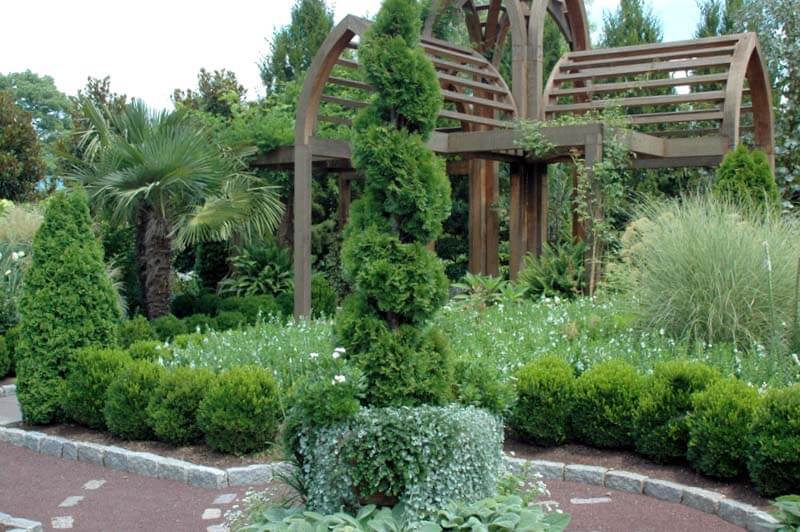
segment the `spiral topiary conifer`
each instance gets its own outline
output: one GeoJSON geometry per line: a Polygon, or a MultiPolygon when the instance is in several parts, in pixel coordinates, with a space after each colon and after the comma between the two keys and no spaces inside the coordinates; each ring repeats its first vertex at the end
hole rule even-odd
{"type": "Polygon", "coordinates": [[[420,7],[415,0],[386,0],[359,49],[359,58],[367,79],[376,92],[371,103],[356,119],[353,142],[353,165],[365,178],[363,196],[353,205],[342,251],[343,273],[352,290],[336,320],[337,337],[351,357],[363,371],[368,383],[366,402],[372,406],[439,404],[447,401],[450,388],[451,359],[446,341],[439,332],[428,327],[430,319],[446,300],[448,286],[442,263],[426,245],[441,235],[443,222],[450,213],[450,185],[442,162],[425,145],[434,128],[442,100],[434,67],[419,45],[420,31],[420,7]]]}

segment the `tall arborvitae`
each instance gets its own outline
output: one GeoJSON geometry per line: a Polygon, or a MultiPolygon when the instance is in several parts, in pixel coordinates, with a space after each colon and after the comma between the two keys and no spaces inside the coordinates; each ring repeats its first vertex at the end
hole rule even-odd
{"type": "Polygon", "coordinates": [[[663,38],[662,24],[649,5],[645,4],[645,0],[621,0],[617,10],[604,13],[601,41],[603,47],[616,47],[661,42],[663,38]]]}
{"type": "Polygon", "coordinates": [[[116,342],[116,326],[119,318],[115,293],[105,269],[101,245],[94,235],[86,195],[81,189],[72,193],[60,192],[48,200],[43,223],[33,242],[32,264],[25,274],[20,312],[19,341],[17,349],[17,375],[18,395],[24,419],[29,423],[46,424],[58,419],[63,391],[63,380],[75,349],[86,346],[113,346],[116,342]]]}
{"type": "Polygon", "coordinates": [[[353,152],[354,165],[365,179],[362,199],[354,202],[342,252],[343,271],[353,290],[337,318],[337,336],[349,355],[363,371],[368,381],[367,403],[374,406],[408,405],[445,402],[449,395],[451,367],[448,345],[440,333],[430,328],[428,321],[447,299],[448,285],[441,261],[427,246],[441,234],[443,222],[450,213],[450,187],[443,163],[426,146],[442,104],[436,72],[419,45],[420,25],[419,4],[413,0],[386,0],[375,22],[359,49],[360,60],[368,81],[377,91],[371,103],[357,118],[354,129],[353,152]]]}

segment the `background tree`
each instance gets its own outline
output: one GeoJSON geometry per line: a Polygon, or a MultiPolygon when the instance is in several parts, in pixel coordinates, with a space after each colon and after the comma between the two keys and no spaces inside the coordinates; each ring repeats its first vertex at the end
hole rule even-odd
{"type": "Polygon", "coordinates": [[[613,12],[606,11],[603,16],[603,25],[600,44],[604,47],[614,47],[661,42],[663,38],[662,24],[649,5],[646,5],[644,0],[621,0],[619,7],[613,12]]]}
{"type": "Polygon", "coordinates": [[[17,105],[32,116],[34,126],[42,142],[50,142],[55,137],[71,128],[71,119],[68,112],[69,101],[66,95],[58,90],[52,77],[48,76],[40,76],[28,70],[24,72],[12,73],[5,75],[0,74],[0,90],[9,92],[17,105]]]}
{"type": "Polygon", "coordinates": [[[775,121],[776,156],[776,178],[784,199],[796,205],[800,200],[800,0],[761,0],[757,2],[747,2],[739,13],[739,29],[757,32],[772,80],[775,121]]]}
{"type": "Polygon", "coordinates": [[[116,344],[116,326],[119,318],[115,293],[106,272],[101,247],[94,235],[85,192],[78,190],[73,192],[59,192],[47,202],[43,223],[34,240],[31,267],[26,271],[20,310],[20,326],[17,356],[18,395],[24,419],[29,423],[46,424],[58,419],[63,389],[63,380],[75,349],[88,346],[112,346],[116,344]]]}
{"type": "Polygon", "coordinates": [[[309,67],[316,53],[333,27],[333,10],[327,6],[325,0],[296,0],[291,10],[291,23],[275,32],[272,39],[269,55],[263,59],[260,67],[262,79],[268,90],[273,90],[279,85],[286,82],[299,79],[309,67]]]}
{"type": "Polygon", "coordinates": [[[7,92],[0,91],[0,199],[8,199],[14,201],[24,201],[30,199],[34,192],[36,185],[43,177],[45,166],[41,156],[41,147],[40,142],[32,123],[32,115],[15,104],[13,96],[7,92]]]}
{"type": "Polygon", "coordinates": [[[746,0],[698,0],[698,4],[701,14],[701,20],[695,32],[695,37],[700,38],[717,36],[731,34],[737,32],[737,23],[739,12],[744,6],[746,0]]]}
{"type": "Polygon", "coordinates": [[[438,112],[443,102],[434,68],[419,45],[420,23],[419,4],[413,0],[386,0],[359,51],[366,78],[376,89],[376,95],[367,109],[358,115],[354,129],[353,164],[364,175],[363,196],[353,204],[342,253],[343,272],[353,291],[336,320],[337,336],[368,380],[367,402],[374,406],[405,405],[443,402],[447,399],[451,374],[450,352],[446,341],[438,331],[428,328],[430,319],[447,299],[448,285],[442,263],[426,245],[441,235],[443,222],[451,212],[450,185],[442,162],[424,145],[435,125],[438,112]]]}
{"type": "Polygon", "coordinates": [[[91,119],[92,127],[84,136],[84,144],[92,147],[85,151],[85,163],[76,177],[83,182],[98,207],[109,214],[113,223],[129,224],[135,228],[136,257],[144,309],[150,319],[170,313],[172,252],[174,248],[206,241],[219,241],[235,238],[245,242],[272,231],[277,225],[282,209],[274,188],[264,185],[254,176],[245,172],[241,154],[224,151],[187,113],[180,111],[154,113],[137,99],[107,121],[96,107],[86,101],[85,114],[91,119]]]}
{"type": "Polygon", "coordinates": [[[231,118],[233,114],[233,106],[241,105],[245,98],[246,90],[238,81],[234,72],[223,69],[210,72],[203,67],[198,75],[198,87],[197,91],[190,89],[185,90],[175,89],[172,98],[175,104],[201,111],[225,118],[231,118]]]}

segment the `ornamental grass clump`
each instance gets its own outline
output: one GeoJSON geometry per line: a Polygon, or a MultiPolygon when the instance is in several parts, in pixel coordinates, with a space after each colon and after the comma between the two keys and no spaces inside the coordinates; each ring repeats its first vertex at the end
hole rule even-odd
{"type": "Polygon", "coordinates": [[[366,402],[373,406],[442,404],[450,397],[451,355],[446,338],[428,326],[431,319],[448,297],[448,284],[443,264],[426,245],[441,235],[443,222],[450,213],[450,187],[443,162],[424,145],[435,126],[442,99],[434,67],[419,45],[420,29],[419,5],[413,0],[386,0],[373,25],[359,47],[359,58],[367,80],[377,91],[371,103],[356,119],[353,142],[353,165],[365,178],[362,198],[354,202],[342,249],[343,274],[353,290],[336,319],[337,337],[349,356],[362,370],[368,383],[366,402]]]}
{"type": "Polygon", "coordinates": [[[786,325],[794,322],[798,265],[800,257],[800,231],[794,219],[780,218],[769,211],[743,208],[727,201],[708,197],[686,197],[679,202],[649,204],[643,208],[642,217],[647,219],[636,242],[631,244],[627,267],[633,270],[631,291],[636,303],[633,309],[644,329],[662,331],[669,337],[710,344],[727,343],[745,349],[764,345],[772,353],[784,352],[791,332],[786,325]]]}
{"type": "Polygon", "coordinates": [[[36,424],[46,424],[58,420],[66,373],[76,349],[89,346],[114,346],[117,342],[117,322],[119,318],[116,296],[104,264],[102,247],[94,235],[86,196],[81,190],[56,193],[48,200],[43,223],[34,240],[31,265],[25,274],[20,309],[19,342],[16,349],[17,363],[17,392],[25,422],[36,424]]]}

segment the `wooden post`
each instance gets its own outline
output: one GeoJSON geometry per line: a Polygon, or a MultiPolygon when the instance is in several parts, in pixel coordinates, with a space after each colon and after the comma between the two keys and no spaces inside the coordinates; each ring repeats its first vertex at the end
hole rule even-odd
{"type": "Polygon", "coordinates": [[[542,254],[544,244],[547,240],[547,206],[548,202],[547,169],[547,164],[536,163],[530,166],[526,176],[525,198],[526,238],[526,251],[534,253],[538,256],[542,254]]]}
{"type": "Polygon", "coordinates": [[[338,209],[338,219],[339,229],[343,229],[347,223],[352,199],[352,188],[351,184],[354,176],[347,173],[340,173],[338,179],[339,196],[338,209]]]}
{"type": "Polygon", "coordinates": [[[572,214],[572,234],[574,242],[585,241],[586,239],[586,229],[578,211],[580,198],[579,197],[579,175],[577,165],[571,163],[572,177],[572,193],[571,198],[572,202],[572,206],[571,210],[572,214]]]}
{"type": "Polygon", "coordinates": [[[485,167],[484,162],[476,159],[470,162],[469,189],[469,213],[468,217],[469,253],[469,272],[473,274],[483,274],[485,270],[485,248],[486,244],[485,233],[485,173],[485,167]]]}
{"type": "Polygon", "coordinates": [[[602,207],[602,192],[600,184],[594,179],[594,167],[603,157],[603,132],[593,135],[588,135],[585,141],[585,151],[586,179],[590,180],[591,197],[587,198],[589,219],[585,220],[586,226],[585,232],[587,236],[586,265],[587,284],[589,296],[594,294],[601,275],[601,260],[603,252],[603,243],[598,237],[595,230],[595,223],[603,220],[604,215],[602,207]]]}
{"type": "Polygon", "coordinates": [[[311,316],[311,295],[310,291],[311,279],[311,237],[312,211],[311,198],[313,165],[312,158],[312,151],[309,144],[295,146],[294,206],[294,313],[296,318],[311,316]]]}
{"type": "Polygon", "coordinates": [[[524,233],[525,222],[523,197],[524,193],[525,169],[525,165],[518,163],[511,164],[510,181],[509,235],[511,252],[510,261],[510,276],[512,280],[516,280],[519,272],[522,267],[525,250],[524,233]]]}
{"type": "Polygon", "coordinates": [[[499,217],[494,207],[498,201],[499,193],[498,163],[493,161],[484,161],[485,169],[485,191],[484,195],[485,199],[485,274],[494,277],[499,276],[499,217]]]}

